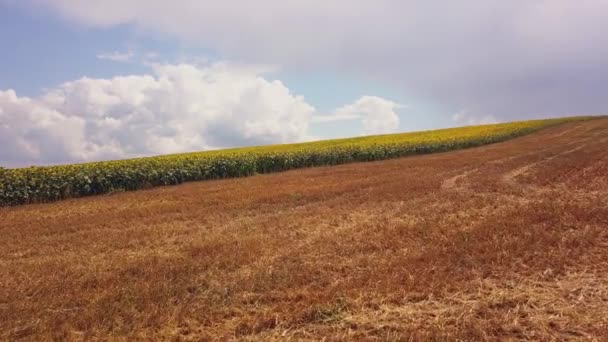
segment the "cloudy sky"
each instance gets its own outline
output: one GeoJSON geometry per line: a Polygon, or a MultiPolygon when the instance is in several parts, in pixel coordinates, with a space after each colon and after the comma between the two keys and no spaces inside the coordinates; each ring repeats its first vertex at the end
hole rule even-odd
{"type": "Polygon", "coordinates": [[[608,112],[608,33],[608,0],[472,0],[450,1],[418,0],[220,0],[0,0],[0,166],[27,166],[121,158],[239,146],[293,142],[347,136],[406,131],[532,118],[608,112]]]}

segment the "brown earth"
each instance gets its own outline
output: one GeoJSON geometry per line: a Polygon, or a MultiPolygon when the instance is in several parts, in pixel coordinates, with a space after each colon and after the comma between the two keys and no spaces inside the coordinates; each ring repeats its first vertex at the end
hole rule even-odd
{"type": "Polygon", "coordinates": [[[378,162],[308,169],[241,179],[204,182],[39,205],[0,209],[0,340],[26,339],[199,340],[228,339],[261,340],[357,340],[608,340],[608,118],[562,125],[511,141],[468,150],[378,162]]]}

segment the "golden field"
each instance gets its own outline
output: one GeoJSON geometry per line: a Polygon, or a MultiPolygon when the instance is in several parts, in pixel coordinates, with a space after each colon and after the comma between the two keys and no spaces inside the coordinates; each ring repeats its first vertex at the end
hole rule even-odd
{"type": "Polygon", "coordinates": [[[457,151],[372,162],[302,169],[244,178],[217,180],[39,204],[0,208],[0,340],[165,340],[184,341],[229,340],[420,340],[608,340],[608,118],[562,124],[504,142],[457,151]]]}

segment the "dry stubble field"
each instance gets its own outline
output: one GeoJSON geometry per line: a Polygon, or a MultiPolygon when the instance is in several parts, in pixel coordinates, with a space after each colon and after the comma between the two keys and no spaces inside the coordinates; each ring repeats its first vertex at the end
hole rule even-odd
{"type": "Polygon", "coordinates": [[[290,340],[426,340],[506,340],[608,340],[608,119],[603,119],[566,124],[510,141],[467,150],[377,162],[315,168],[247,178],[203,182],[45,204],[0,209],[0,339],[212,340],[217,339],[290,340]]]}

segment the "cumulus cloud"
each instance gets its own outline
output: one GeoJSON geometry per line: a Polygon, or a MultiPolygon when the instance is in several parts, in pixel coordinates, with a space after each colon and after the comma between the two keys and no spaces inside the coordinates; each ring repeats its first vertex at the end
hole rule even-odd
{"type": "Polygon", "coordinates": [[[340,108],[330,115],[317,115],[313,117],[312,121],[318,123],[351,120],[361,120],[364,130],[363,134],[381,134],[394,132],[398,130],[400,120],[394,109],[404,107],[391,101],[375,96],[363,96],[352,104],[347,105],[340,108]]]}
{"type": "Polygon", "coordinates": [[[66,83],[35,99],[20,97],[11,90],[0,92],[0,129],[3,148],[0,152],[0,160],[8,164],[49,163],[131,157],[234,146],[299,141],[306,139],[309,120],[315,109],[301,97],[293,95],[280,81],[269,81],[258,75],[254,68],[230,66],[219,64],[203,68],[187,65],[160,65],[155,67],[153,75],[122,76],[109,79],[96,79],[86,78],[66,83]]]}
{"type": "Polygon", "coordinates": [[[213,50],[224,58],[275,64],[299,70],[333,70],[376,79],[406,91],[409,96],[441,105],[451,112],[465,107],[476,116],[492,113],[503,120],[534,115],[604,112],[607,105],[604,87],[608,77],[608,0],[468,0],[458,1],[396,0],[359,1],[345,0],[317,0],[295,1],[273,0],[245,1],[177,0],[169,2],[161,0],[23,0],[27,3],[48,6],[62,16],[86,25],[102,27],[128,24],[140,31],[156,32],[213,50]]]}
{"type": "MultiPolygon", "coordinates": [[[[106,79],[83,78],[65,83],[35,98],[20,97],[12,90],[0,91],[0,163],[5,166],[17,166],[112,159],[251,145],[294,142],[310,140],[308,128],[316,110],[300,96],[295,95],[278,80],[267,80],[263,75],[269,68],[244,65],[218,63],[205,66],[182,64],[154,65],[152,74],[122,76],[106,79]]],[[[336,110],[337,115],[353,115],[361,119],[367,132],[386,132],[396,128],[398,124],[393,102],[375,97],[364,97],[352,104],[336,110]]]]}
{"type": "Polygon", "coordinates": [[[84,141],[84,135],[85,119],[78,117],[69,117],[45,104],[33,99],[17,96],[13,90],[0,91],[0,147],[0,163],[4,166],[24,165],[27,161],[53,162],[60,161],[67,156],[78,159],[78,152],[81,148],[80,143],[84,141]]]}

